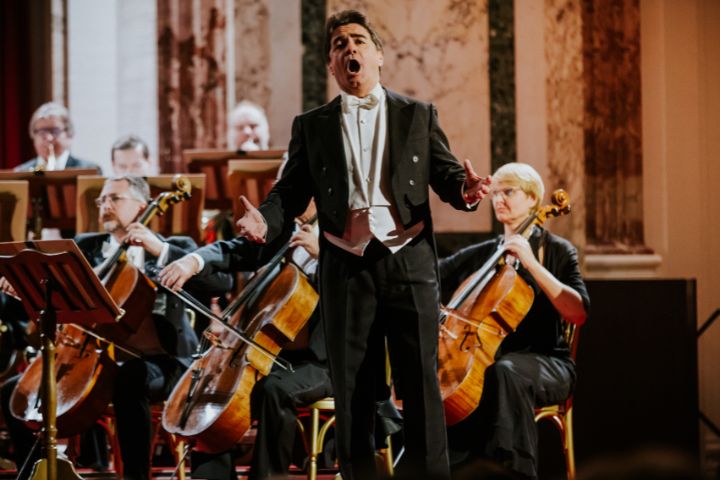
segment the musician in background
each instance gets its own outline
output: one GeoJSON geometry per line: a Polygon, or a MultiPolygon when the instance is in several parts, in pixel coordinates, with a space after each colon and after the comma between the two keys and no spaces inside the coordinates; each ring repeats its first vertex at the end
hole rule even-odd
{"type": "MultiPolygon", "coordinates": [[[[151,314],[164,352],[124,361],[121,366],[116,381],[113,399],[125,479],[148,479],[150,475],[151,433],[150,404],[166,399],[179,377],[190,364],[198,342],[197,338],[189,322],[184,304],[176,297],[159,291],[151,314]]],[[[106,233],[80,234],[75,241],[92,266],[97,266],[111,256],[123,242],[130,245],[127,251],[128,261],[142,271],[164,266],[198,247],[190,237],[175,236],[165,239],[135,221],[148,205],[150,193],[148,184],[142,178],[125,176],[107,179],[96,202],[99,208],[99,220],[106,233]]],[[[223,273],[201,277],[188,284],[189,291],[197,297],[202,298],[223,294],[232,287],[231,277],[223,273]]],[[[17,449],[21,438],[27,438],[28,431],[22,422],[13,421],[10,430],[17,449]]],[[[10,418],[9,403],[12,386],[5,384],[2,389],[2,405],[6,419],[10,418]]],[[[22,452],[17,451],[16,458],[22,463],[22,452]]]]}
{"type": "Polygon", "coordinates": [[[96,169],[98,174],[102,174],[101,168],[94,163],[82,160],[72,156],[70,151],[75,131],[67,108],[55,102],[49,102],[40,106],[32,115],[29,126],[29,133],[38,156],[14,168],[18,171],[31,171],[37,169],[49,171],[62,170],[70,168],[89,169],[96,169]]]}
{"type": "Polygon", "coordinates": [[[154,170],[151,162],[149,148],[146,142],[139,137],[133,134],[122,136],[115,141],[111,149],[111,160],[113,171],[116,176],[126,175],[144,177],[150,176],[154,170]]]}
{"type": "Polygon", "coordinates": [[[564,330],[563,321],[581,325],[586,319],[589,306],[589,297],[580,272],[576,249],[570,242],[535,225],[528,240],[514,231],[540,205],[544,190],[542,179],[530,165],[510,162],[494,172],[490,194],[496,219],[504,225],[504,234],[496,238],[468,247],[441,261],[440,268],[443,302],[447,301],[461,282],[480,268],[502,243],[507,253],[521,262],[518,273],[534,289],[535,297],[532,307],[517,329],[503,341],[495,357],[496,361],[486,371],[482,397],[478,408],[461,423],[448,428],[451,465],[455,471],[479,458],[495,461],[516,473],[521,478],[537,478],[537,433],[534,417],[534,407],[559,403],[566,400],[572,391],[575,381],[575,365],[563,336],[564,330]]]}
{"type": "Polygon", "coordinates": [[[247,151],[266,150],[269,148],[269,124],[265,112],[261,106],[249,100],[243,100],[233,109],[229,116],[230,137],[229,142],[229,148],[233,150],[247,151]]]}

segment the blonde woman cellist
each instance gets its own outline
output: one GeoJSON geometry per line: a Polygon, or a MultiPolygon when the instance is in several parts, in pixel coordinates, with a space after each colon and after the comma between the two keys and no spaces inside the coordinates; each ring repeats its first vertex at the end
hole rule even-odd
{"type": "Polygon", "coordinates": [[[514,231],[542,201],[544,188],[540,175],[528,164],[510,162],[494,172],[490,195],[495,216],[504,228],[503,236],[467,247],[440,262],[440,271],[444,302],[463,280],[479,269],[503,241],[505,251],[520,261],[518,273],[534,289],[535,297],[531,309],[515,331],[505,338],[495,356],[495,362],[486,371],[482,397],[478,408],[462,422],[448,428],[450,459],[453,471],[461,470],[464,465],[483,458],[498,463],[522,478],[537,478],[537,434],[534,419],[534,407],[563,402],[571,393],[575,380],[575,366],[563,337],[562,320],[580,325],[586,320],[589,304],[588,294],[580,273],[576,249],[570,242],[535,225],[528,240],[514,231]]]}

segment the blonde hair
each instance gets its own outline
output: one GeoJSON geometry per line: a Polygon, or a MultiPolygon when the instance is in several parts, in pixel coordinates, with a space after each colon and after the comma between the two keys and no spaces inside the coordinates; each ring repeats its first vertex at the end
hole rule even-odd
{"type": "Polygon", "coordinates": [[[534,207],[535,210],[539,207],[544,195],[544,185],[542,179],[539,174],[533,167],[528,164],[516,162],[512,162],[504,165],[497,170],[493,175],[493,183],[507,183],[511,185],[516,186],[528,195],[532,195],[536,200],[534,207]]]}

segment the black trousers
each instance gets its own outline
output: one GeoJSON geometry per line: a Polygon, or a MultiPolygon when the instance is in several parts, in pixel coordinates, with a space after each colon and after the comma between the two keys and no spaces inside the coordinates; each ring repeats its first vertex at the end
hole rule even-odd
{"type": "Polygon", "coordinates": [[[512,352],[504,355],[486,370],[482,397],[478,408],[465,420],[447,429],[453,470],[459,469],[476,459],[486,459],[494,461],[529,478],[537,478],[537,429],[534,419],[536,406],[551,405],[565,401],[571,393],[575,379],[575,365],[569,358],[559,358],[528,352],[512,352]]]}
{"type": "Polygon", "coordinates": [[[376,478],[373,435],[376,401],[383,399],[385,380],[385,341],[388,347],[395,386],[403,398],[405,453],[398,468],[398,474],[418,478],[449,477],[444,413],[437,377],[437,358],[439,297],[435,253],[427,238],[421,235],[394,255],[375,239],[361,258],[327,244],[323,245],[320,266],[320,302],[336,405],[338,454],[343,478],[364,480],[376,478]]]}
{"type": "Polygon", "coordinates": [[[117,433],[120,446],[124,472],[123,478],[127,480],[145,480],[150,478],[151,420],[150,404],[166,399],[185,368],[176,360],[167,356],[160,356],[147,359],[133,359],[126,362],[120,367],[113,397],[113,402],[117,423],[117,433]]]}
{"type": "Polygon", "coordinates": [[[294,366],[294,373],[279,369],[273,370],[270,375],[260,380],[253,390],[251,408],[253,417],[258,420],[257,432],[249,479],[283,478],[287,475],[293,456],[297,427],[295,421],[297,407],[306,406],[318,400],[332,395],[332,387],[327,367],[319,363],[310,362],[294,366]]]}

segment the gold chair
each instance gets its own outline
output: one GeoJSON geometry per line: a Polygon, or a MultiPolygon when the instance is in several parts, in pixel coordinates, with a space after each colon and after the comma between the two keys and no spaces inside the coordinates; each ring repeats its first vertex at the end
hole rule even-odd
{"type": "MultiPolygon", "coordinates": [[[[307,476],[308,480],[316,480],[317,476],[317,460],[322,450],[326,434],[334,426],[336,418],[334,400],[331,396],[317,401],[306,407],[300,410],[296,422],[300,431],[303,435],[303,439],[309,456],[309,463],[307,476]],[[305,427],[300,418],[310,416],[310,432],[306,432],[305,427]]],[[[377,451],[377,453],[382,460],[382,465],[378,465],[391,477],[394,473],[394,467],[391,440],[388,436],[387,441],[387,447],[377,451]]],[[[336,478],[342,478],[339,473],[336,478]]]]}
{"type": "Polygon", "coordinates": [[[336,418],[334,413],[335,409],[333,398],[329,397],[317,401],[299,411],[296,420],[299,429],[303,435],[303,440],[307,451],[309,455],[309,461],[307,479],[314,480],[317,478],[317,460],[318,456],[322,451],[325,437],[330,428],[334,426],[336,418]],[[300,418],[310,416],[310,433],[306,432],[305,426],[300,418]]]}
{"type": "MultiPolygon", "coordinates": [[[[564,403],[536,408],[535,413],[535,421],[538,422],[544,419],[548,419],[558,428],[561,438],[566,466],[567,480],[575,480],[576,471],[575,467],[573,429],[573,396],[572,393],[564,403]]],[[[568,323],[565,329],[564,336],[574,360],[576,356],[577,342],[579,334],[577,325],[568,323]]]]}
{"type": "MultiPolygon", "coordinates": [[[[308,469],[308,480],[317,480],[317,459],[322,450],[325,437],[328,431],[336,423],[334,398],[328,397],[317,401],[299,411],[296,421],[303,436],[304,443],[310,459],[308,469]],[[301,420],[303,416],[310,416],[310,422],[311,430],[308,435],[301,420]]],[[[393,476],[395,463],[392,448],[391,438],[389,435],[386,439],[386,447],[377,450],[376,454],[383,460],[377,467],[384,468],[387,476],[393,476]]],[[[386,384],[391,387],[392,379],[389,353],[386,346],[385,364],[386,384]]],[[[398,404],[393,393],[392,397],[393,403],[398,404]]],[[[342,478],[339,472],[335,478],[342,478]]],[[[403,408],[398,405],[399,410],[403,408]]]]}
{"type": "Polygon", "coordinates": [[[0,241],[4,242],[15,241],[26,241],[26,219],[29,201],[29,182],[26,180],[8,180],[6,181],[0,181],[0,241]]]}
{"type": "Polygon", "coordinates": [[[233,211],[236,221],[244,214],[244,209],[238,197],[243,194],[254,206],[258,206],[265,198],[276,181],[278,171],[283,161],[281,157],[276,159],[256,160],[229,160],[227,168],[227,176],[228,188],[233,204],[233,211]]]}

